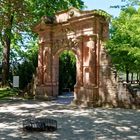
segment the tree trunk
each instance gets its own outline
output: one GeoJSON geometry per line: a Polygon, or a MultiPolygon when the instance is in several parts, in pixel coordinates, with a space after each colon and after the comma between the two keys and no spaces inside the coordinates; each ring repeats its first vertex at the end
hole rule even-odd
{"type": "Polygon", "coordinates": [[[133,73],[131,73],[131,83],[133,83],[133,73]]]}
{"type": "Polygon", "coordinates": [[[140,72],[139,75],[139,81],[138,79],[139,82],[139,86],[140,84],[140,72]]]}
{"type": "Polygon", "coordinates": [[[139,73],[137,71],[137,83],[139,83],[139,73]]]}
{"type": "Polygon", "coordinates": [[[3,54],[2,69],[2,86],[8,85],[7,84],[7,83],[9,76],[9,67],[10,63],[9,65],[10,55],[10,51],[11,37],[11,33],[12,35],[11,31],[12,27],[13,19],[14,16],[12,15],[10,18],[9,22],[9,26],[8,26],[6,30],[5,28],[4,34],[2,39],[3,49],[3,54]]]}
{"type": "Polygon", "coordinates": [[[11,39],[5,32],[5,35],[3,43],[3,48],[4,46],[3,50],[3,54],[2,69],[2,84],[3,86],[6,85],[9,75],[9,64],[10,50],[10,45],[11,39]]]}
{"type": "Polygon", "coordinates": [[[130,71],[126,70],[126,82],[129,83],[129,72],[130,71]]]}

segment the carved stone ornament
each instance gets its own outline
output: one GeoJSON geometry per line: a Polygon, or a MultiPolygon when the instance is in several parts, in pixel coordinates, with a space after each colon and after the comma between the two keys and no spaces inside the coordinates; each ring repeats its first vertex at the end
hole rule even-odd
{"type": "Polygon", "coordinates": [[[70,49],[75,48],[75,50],[78,46],[78,41],[79,40],[70,38],[68,39],[63,39],[59,40],[61,39],[58,40],[58,39],[54,41],[53,46],[53,48],[52,48],[54,55],[59,49],[63,48],[66,48],[70,50],[70,49]]]}
{"type": "Polygon", "coordinates": [[[74,15],[74,11],[70,11],[69,14],[70,17],[73,17],[74,15]]]}

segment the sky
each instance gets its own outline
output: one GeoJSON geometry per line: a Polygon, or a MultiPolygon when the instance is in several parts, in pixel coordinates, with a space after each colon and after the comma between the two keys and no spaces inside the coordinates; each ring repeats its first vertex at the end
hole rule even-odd
{"type": "Polygon", "coordinates": [[[85,10],[88,10],[101,9],[114,16],[114,17],[119,15],[120,11],[120,10],[116,8],[117,9],[113,8],[110,8],[110,6],[118,5],[122,5],[125,3],[120,1],[122,0],[83,0],[85,4],[87,7],[85,10]]]}

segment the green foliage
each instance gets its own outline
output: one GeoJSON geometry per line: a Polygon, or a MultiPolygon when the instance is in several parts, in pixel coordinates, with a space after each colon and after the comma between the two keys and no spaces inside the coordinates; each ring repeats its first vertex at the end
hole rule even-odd
{"type": "Polygon", "coordinates": [[[74,54],[72,53],[74,52],[69,51],[65,51],[60,55],[59,68],[59,89],[60,93],[62,92],[63,88],[70,88],[71,91],[73,91],[74,86],[76,82],[76,59],[74,54]]]}
{"type": "Polygon", "coordinates": [[[138,0],[121,0],[122,4],[118,5],[111,5],[110,8],[118,8],[122,9],[132,6],[136,6],[140,5],[140,1],[138,0]]]}
{"type": "Polygon", "coordinates": [[[70,7],[75,7],[79,9],[83,8],[84,6],[84,4],[82,0],[30,0],[30,2],[29,0],[30,4],[31,8],[30,6],[32,12],[31,15],[33,16],[33,20],[34,22],[38,22],[42,16],[46,15],[48,16],[52,16],[58,11],[60,11],[68,9],[70,7]]]}
{"type": "Polygon", "coordinates": [[[104,11],[100,9],[98,10],[93,10],[93,13],[99,15],[103,16],[104,17],[108,20],[112,19],[111,18],[111,15],[104,11]]]}
{"type": "Polygon", "coordinates": [[[20,77],[20,83],[19,87],[22,89],[26,87],[24,86],[27,86],[28,82],[29,84],[32,78],[32,74],[35,72],[35,68],[31,62],[24,61],[21,65],[20,63],[17,68],[18,68],[16,74],[17,75],[20,77]]]}
{"type": "Polygon", "coordinates": [[[4,88],[0,88],[0,100],[3,99],[8,99],[10,97],[14,96],[18,94],[18,91],[16,89],[4,88]]]}
{"type": "MultiPolygon", "coordinates": [[[[18,0],[20,1],[14,0],[11,1],[7,0],[1,0],[0,5],[0,38],[2,38],[5,31],[7,29],[12,26],[12,35],[11,35],[13,38],[13,34],[15,38],[15,36],[19,36],[24,33],[23,32],[27,31],[28,32],[34,24],[40,20],[41,18],[41,17],[45,15],[50,16],[54,15],[57,11],[60,11],[68,8],[72,6],[77,8],[79,9],[84,7],[84,4],[82,0],[18,0]],[[13,19],[12,24],[11,21],[11,16],[13,19]]],[[[31,33],[30,35],[32,35],[31,33]]]]}
{"type": "Polygon", "coordinates": [[[20,50],[21,46],[25,47],[26,41],[27,40],[23,37],[35,37],[35,36],[32,32],[32,28],[36,22],[37,23],[40,20],[42,16],[46,15],[48,16],[52,16],[58,11],[66,9],[71,6],[78,8],[83,8],[84,3],[80,0],[18,0],[20,1],[14,0],[1,0],[0,3],[0,45],[2,45],[3,49],[3,75],[4,85],[8,79],[9,73],[9,61],[10,57],[9,56],[9,52],[11,52],[11,59],[17,59],[18,55],[22,56],[27,55],[24,51],[20,50]],[[12,45],[12,49],[11,51],[11,47],[12,45]]]}
{"type": "Polygon", "coordinates": [[[2,58],[2,46],[0,42],[0,65],[2,61],[1,62],[2,58]]]}
{"type": "Polygon", "coordinates": [[[139,68],[140,64],[140,33],[139,35],[140,29],[140,9],[138,9],[138,10],[133,7],[129,7],[127,8],[122,10],[119,17],[112,20],[111,31],[110,30],[111,39],[108,41],[106,46],[110,54],[111,54],[113,63],[115,64],[117,69],[121,71],[138,72],[140,72],[139,68]]]}
{"type": "Polygon", "coordinates": [[[13,49],[13,53],[14,55],[19,56],[15,59],[13,59],[12,70],[12,74],[14,75],[18,75],[20,78],[20,89],[22,89],[26,87],[29,82],[31,82],[32,76],[34,72],[35,74],[37,65],[38,57],[37,58],[38,54],[38,46],[36,42],[37,41],[32,41],[27,44],[28,48],[25,53],[25,50],[19,50],[15,51],[17,53],[15,54],[14,54],[14,49],[17,49],[18,46],[14,47],[13,49]],[[21,60],[19,62],[21,63],[17,63],[17,59],[21,60]]]}

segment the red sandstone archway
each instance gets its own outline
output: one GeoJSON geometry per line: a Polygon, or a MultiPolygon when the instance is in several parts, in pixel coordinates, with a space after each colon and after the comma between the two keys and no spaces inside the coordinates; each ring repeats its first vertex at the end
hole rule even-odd
{"type": "Polygon", "coordinates": [[[42,20],[35,28],[35,32],[37,32],[39,36],[39,46],[40,44],[38,60],[37,77],[38,82],[36,88],[36,98],[44,98],[53,97],[58,95],[58,84],[59,54],[64,50],[69,50],[73,51],[76,57],[76,84],[74,88],[74,103],[79,104],[84,104],[88,106],[98,106],[104,103],[110,103],[115,105],[117,100],[116,99],[116,90],[114,87],[115,81],[111,73],[110,64],[110,60],[104,48],[103,43],[108,37],[108,32],[109,22],[104,16],[100,15],[95,11],[81,11],[72,8],[66,11],[61,12],[55,15],[55,20],[50,23],[45,16],[42,20]],[[68,15],[73,10],[73,16],[68,15]]]}

